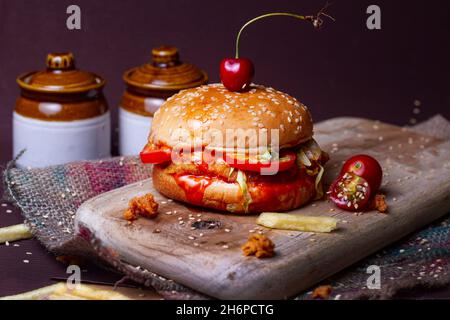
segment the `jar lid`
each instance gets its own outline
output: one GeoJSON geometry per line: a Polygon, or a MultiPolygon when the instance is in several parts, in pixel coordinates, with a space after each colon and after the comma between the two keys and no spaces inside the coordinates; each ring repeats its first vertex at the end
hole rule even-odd
{"type": "Polygon", "coordinates": [[[178,49],[172,46],[161,46],[152,50],[152,60],[151,62],[129,70],[124,73],[123,78],[127,85],[140,89],[149,90],[159,90],[163,91],[168,90],[180,90],[195,87],[207,83],[208,77],[206,73],[195,66],[191,64],[180,61],[178,49]]]}
{"type": "Polygon", "coordinates": [[[46,62],[47,70],[31,72],[21,75],[17,78],[17,82],[22,89],[38,92],[59,93],[78,93],[100,88],[105,85],[105,80],[101,77],[93,73],[76,69],[74,57],[72,53],[49,53],[46,62]]]}

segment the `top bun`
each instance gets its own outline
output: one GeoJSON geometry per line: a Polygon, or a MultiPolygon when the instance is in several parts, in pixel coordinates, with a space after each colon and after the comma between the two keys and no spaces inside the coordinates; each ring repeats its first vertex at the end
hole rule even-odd
{"type": "Polygon", "coordinates": [[[274,89],[252,84],[247,92],[232,92],[228,90],[221,84],[211,84],[181,91],[168,99],[154,115],[151,131],[149,137],[149,142],[158,146],[165,145],[171,147],[199,146],[219,150],[227,150],[231,149],[253,151],[256,147],[259,151],[268,145],[279,143],[279,149],[292,147],[311,139],[313,134],[313,125],[311,116],[307,108],[295,98],[274,89]],[[257,132],[255,140],[251,138],[245,139],[244,144],[237,138],[233,138],[228,134],[239,130],[245,130],[244,132],[257,132]],[[278,129],[278,139],[273,133],[272,129],[278,129]],[[260,132],[266,133],[264,139],[260,138],[260,132]]]}

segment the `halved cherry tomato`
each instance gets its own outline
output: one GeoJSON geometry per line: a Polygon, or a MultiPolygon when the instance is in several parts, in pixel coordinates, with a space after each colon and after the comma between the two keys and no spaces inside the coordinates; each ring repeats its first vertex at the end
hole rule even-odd
{"type": "Polygon", "coordinates": [[[330,187],[329,194],[330,199],[340,208],[350,211],[360,211],[366,209],[371,195],[371,188],[368,182],[363,178],[353,173],[346,173],[337,178],[330,187]]]}
{"type": "Polygon", "coordinates": [[[252,161],[248,158],[240,158],[233,155],[225,154],[225,160],[228,165],[237,169],[245,171],[259,172],[263,169],[268,169],[272,168],[279,172],[285,171],[291,168],[295,164],[296,158],[296,154],[290,151],[286,151],[281,154],[279,158],[276,162],[272,161],[252,161]]]}
{"type": "Polygon", "coordinates": [[[363,154],[359,154],[352,157],[347,160],[344,165],[341,171],[340,175],[343,175],[348,172],[353,173],[365,179],[369,184],[373,193],[377,192],[380,187],[382,179],[382,169],[378,161],[374,158],[368,155],[363,154]]]}
{"type": "Polygon", "coordinates": [[[159,149],[153,150],[146,146],[140,153],[140,157],[142,162],[145,163],[154,164],[158,164],[166,162],[171,161],[171,151],[168,149],[159,149]]]}

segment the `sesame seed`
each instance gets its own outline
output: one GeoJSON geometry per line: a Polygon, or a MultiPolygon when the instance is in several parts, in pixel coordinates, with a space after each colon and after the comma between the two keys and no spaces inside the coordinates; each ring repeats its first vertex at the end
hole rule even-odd
{"type": "Polygon", "coordinates": [[[23,263],[28,264],[29,262],[29,260],[25,260],[27,259],[23,260],[23,263]]]}
{"type": "Polygon", "coordinates": [[[230,247],[227,245],[223,245],[222,248],[227,249],[230,247]]]}

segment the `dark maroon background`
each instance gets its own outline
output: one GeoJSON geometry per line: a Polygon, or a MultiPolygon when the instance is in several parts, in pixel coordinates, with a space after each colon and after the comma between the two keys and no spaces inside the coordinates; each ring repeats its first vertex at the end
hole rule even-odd
{"type": "MultiPolygon", "coordinates": [[[[306,24],[293,19],[276,17],[253,25],[246,30],[241,40],[241,55],[250,57],[256,65],[256,82],[272,86],[295,96],[309,106],[316,121],[343,115],[362,116],[403,125],[413,116],[420,121],[439,112],[450,119],[450,1],[336,0],[329,11],[338,20],[334,23],[327,21],[323,29],[318,32],[306,24]],[[366,27],[366,7],[371,4],[378,4],[382,11],[382,31],[369,31],[366,27]],[[422,102],[421,113],[415,116],[412,111],[415,98],[422,102]]],[[[318,0],[299,1],[285,0],[229,0],[225,1],[197,0],[134,1],[78,0],[0,0],[0,166],[11,158],[11,114],[18,91],[14,78],[22,72],[44,68],[46,53],[54,51],[71,51],[75,54],[78,67],[98,73],[107,79],[106,95],[114,115],[124,86],[121,77],[124,70],[149,61],[151,48],[163,44],[171,44],[179,47],[183,59],[191,62],[206,70],[213,82],[218,81],[218,63],[224,56],[233,56],[235,35],[241,25],[254,16],[272,11],[289,11],[305,14],[314,13],[323,3],[318,0]],[[66,27],[66,7],[71,4],[78,4],[82,11],[82,31],[69,31],[66,27]]],[[[50,283],[49,277],[64,275],[64,269],[34,241],[22,241],[19,247],[0,247],[0,296],[34,288],[50,283]],[[29,259],[31,264],[23,264],[22,259],[29,259]],[[25,251],[33,251],[32,256],[25,255],[25,251]]],[[[22,221],[17,212],[7,214],[5,207],[0,207],[0,226],[22,221]]],[[[92,277],[96,279],[114,279],[114,277],[94,268],[92,277]]],[[[439,294],[425,296],[450,297],[448,289],[439,294]]],[[[424,296],[419,292],[411,296],[424,296]]]]}

